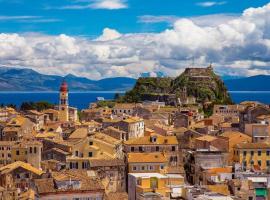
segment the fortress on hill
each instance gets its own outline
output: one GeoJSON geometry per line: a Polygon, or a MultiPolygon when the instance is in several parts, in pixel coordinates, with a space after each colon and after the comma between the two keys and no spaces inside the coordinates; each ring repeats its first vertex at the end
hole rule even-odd
{"type": "Polygon", "coordinates": [[[232,102],[231,99],[223,82],[218,75],[216,75],[213,69],[212,65],[205,68],[186,68],[183,73],[175,78],[167,77],[162,78],[158,77],[139,78],[136,83],[134,87],[131,91],[127,92],[123,99],[126,102],[138,102],[147,100],[152,101],[162,101],[169,105],[177,105],[201,103],[211,102],[214,103],[222,103],[226,104],[232,102]]]}

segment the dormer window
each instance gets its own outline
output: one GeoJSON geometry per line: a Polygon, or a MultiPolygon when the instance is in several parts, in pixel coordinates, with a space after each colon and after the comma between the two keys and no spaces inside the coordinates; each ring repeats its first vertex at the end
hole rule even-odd
{"type": "Polygon", "coordinates": [[[150,138],[150,142],[155,143],[157,140],[157,136],[151,136],[150,138]]]}

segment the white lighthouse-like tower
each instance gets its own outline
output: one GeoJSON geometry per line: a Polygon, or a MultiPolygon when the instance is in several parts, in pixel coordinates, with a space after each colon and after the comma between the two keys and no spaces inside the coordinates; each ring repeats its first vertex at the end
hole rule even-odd
{"type": "Polygon", "coordinates": [[[59,120],[62,122],[68,122],[69,120],[69,114],[68,97],[68,86],[66,82],[67,81],[63,81],[60,88],[59,106],[59,120]]]}

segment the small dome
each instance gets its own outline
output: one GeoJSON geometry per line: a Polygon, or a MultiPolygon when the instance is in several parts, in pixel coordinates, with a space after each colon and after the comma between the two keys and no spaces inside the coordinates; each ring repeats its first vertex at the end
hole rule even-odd
{"type": "Polygon", "coordinates": [[[60,90],[62,92],[68,92],[68,86],[66,82],[67,81],[63,81],[61,85],[60,90]]]}

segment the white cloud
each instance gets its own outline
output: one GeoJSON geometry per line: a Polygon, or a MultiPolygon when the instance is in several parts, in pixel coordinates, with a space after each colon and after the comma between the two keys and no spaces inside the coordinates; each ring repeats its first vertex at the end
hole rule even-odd
{"type": "Polygon", "coordinates": [[[103,34],[95,40],[100,41],[105,41],[114,40],[122,36],[121,35],[121,34],[115,30],[107,28],[106,27],[103,31],[103,34]]]}
{"type": "Polygon", "coordinates": [[[179,19],[179,17],[171,15],[161,15],[157,16],[151,15],[142,15],[144,16],[139,16],[138,18],[138,22],[143,23],[150,23],[148,24],[155,23],[164,23],[162,22],[170,23],[170,24],[175,22],[175,21],[179,19]]]}
{"type": "MultiPolygon", "coordinates": [[[[225,23],[238,17],[239,17],[239,15],[233,14],[209,14],[211,15],[207,15],[192,17],[186,18],[192,21],[197,25],[202,26],[216,26],[220,24],[225,23]]],[[[143,15],[138,17],[138,22],[141,23],[151,24],[160,23],[167,23],[171,25],[172,25],[178,20],[183,19],[183,17],[176,16],[172,15],[156,15],[158,16],[152,15],[143,15]]]]}
{"type": "Polygon", "coordinates": [[[204,2],[200,2],[196,4],[199,6],[204,7],[210,7],[214,6],[223,5],[227,3],[226,1],[208,1],[204,2]]]}
{"type": "Polygon", "coordinates": [[[75,4],[67,5],[57,8],[58,9],[74,10],[89,9],[106,9],[110,10],[123,9],[128,8],[128,6],[126,2],[126,0],[86,0],[84,1],[75,1],[75,4]]]}
{"type": "Polygon", "coordinates": [[[113,10],[114,9],[123,9],[128,7],[124,0],[95,0],[95,2],[90,5],[92,8],[99,9],[109,9],[113,10]]]}
{"type": "Polygon", "coordinates": [[[0,16],[0,22],[13,21],[13,22],[26,23],[45,23],[58,22],[62,20],[58,19],[50,18],[45,18],[41,16],[9,16],[4,15],[0,16]]]}
{"type": "Polygon", "coordinates": [[[18,20],[22,20],[33,19],[40,18],[40,16],[9,16],[4,15],[0,16],[0,21],[5,21],[18,20]]]}
{"type": "Polygon", "coordinates": [[[168,75],[175,76],[184,70],[184,68],[190,66],[194,62],[196,66],[207,66],[211,61],[219,73],[230,75],[253,75],[262,73],[266,74],[270,74],[270,3],[260,8],[252,8],[245,10],[241,16],[234,16],[226,20],[222,20],[215,24],[205,22],[200,24],[193,19],[179,19],[169,28],[159,33],[135,33],[121,34],[116,30],[105,28],[102,35],[93,40],[82,37],[76,37],[68,36],[64,34],[56,36],[33,34],[0,34],[0,65],[7,66],[21,66],[30,67],[39,72],[64,75],[70,73],[95,79],[116,76],[129,76],[136,77],[145,72],[163,72],[168,75]]]}

